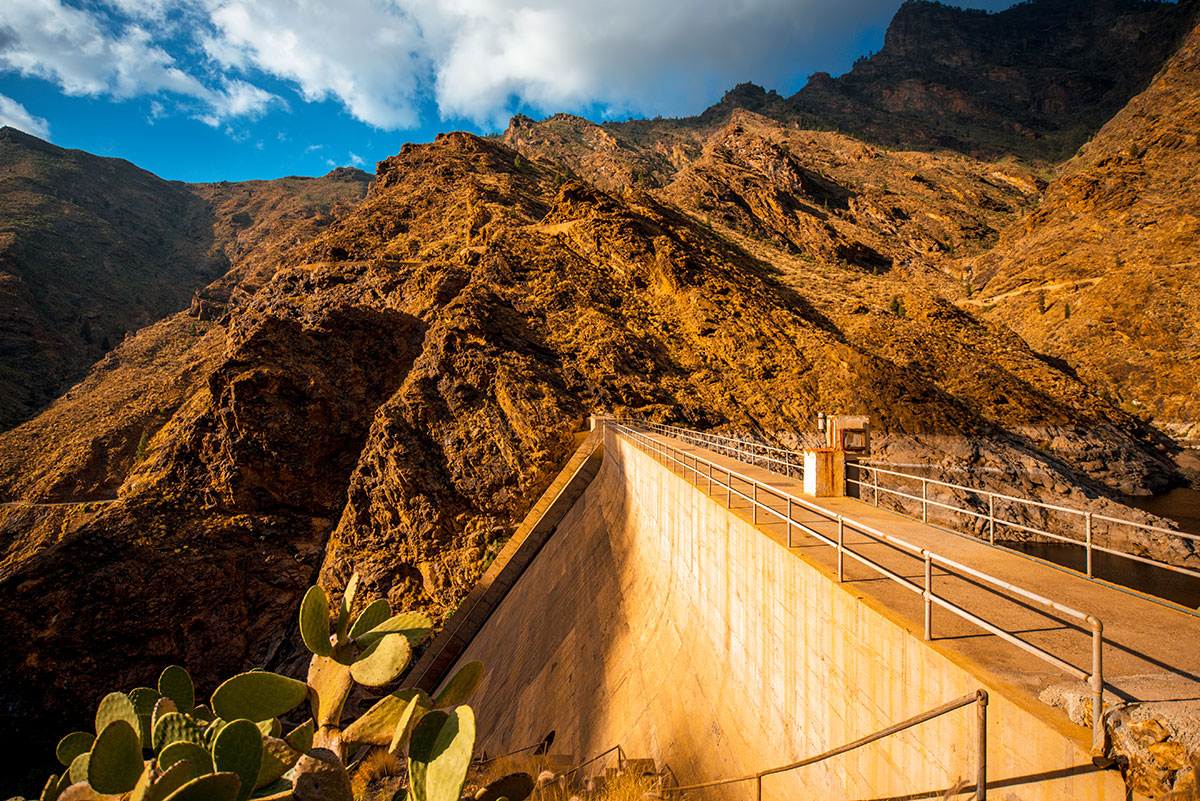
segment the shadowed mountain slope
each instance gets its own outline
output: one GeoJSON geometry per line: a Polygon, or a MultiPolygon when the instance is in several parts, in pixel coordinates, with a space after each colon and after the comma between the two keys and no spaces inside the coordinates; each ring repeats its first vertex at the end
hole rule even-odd
{"type": "Polygon", "coordinates": [[[11,128],[3,128],[0,139],[0,429],[12,427],[40,411],[130,333],[189,306],[194,292],[235,268],[223,285],[232,286],[272,253],[268,247],[255,258],[249,255],[268,231],[276,242],[314,234],[329,218],[336,204],[351,205],[364,195],[370,176],[357,170],[314,179],[287,179],[193,186],[161,179],[127,162],[60,148],[11,128]]]}
{"type": "Polygon", "coordinates": [[[994,308],[991,315],[1009,325],[1037,349],[1070,362],[1087,379],[1133,410],[1177,431],[1196,433],[1200,418],[1200,298],[1194,288],[1200,276],[1200,216],[1195,193],[1200,154],[1200,26],[1149,87],[1116,116],[1063,170],[1035,211],[1005,231],[998,247],[973,262],[977,280],[987,282],[978,302],[994,308]]]}

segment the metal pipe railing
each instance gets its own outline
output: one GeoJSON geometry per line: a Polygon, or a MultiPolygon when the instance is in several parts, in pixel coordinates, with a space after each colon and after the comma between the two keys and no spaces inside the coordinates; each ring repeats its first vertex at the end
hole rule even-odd
{"type": "Polygon", "coordinates": [[[988,541],[995,546],[997,526],[1083,547],[1085,551],[1087,577],[1094,578],[1093,555],[1097,551],[1178,573],[1200,578],[1200,571],[1098,544],[1095,540],[1095,522],[1099,521],[1200,543],[1200,536],[1159,526],[1120,519],[1092,512],[1022,498],[887,469],[861,462],[848,464],[847,484],[860,487],[860,497],[868,487],[873,491],[873,505],[879,506],[879,492],[921,503],[923,522],[928,522],[928,507],[933,506],[973,518],[987,521],[988,541]],[[1080,518],[1083,526],[1083,538],[1065,536],[1045,529],[1019,523],[999,516],[996,511],[996,500],[1080,518]],[[987,513],[954,504],[930,499],[927,494],[930,486],[971,494],[987,500],[987,513]],[[921,496],[879,485],[880,474],[921,483],[921,496]],[[870,479],[850,477],[849,471],[854,469],[870,472],[870,479]]]}
{"type": "Polygon", "coordinates": [[[975,692],[944,704],[913,717],[812,757],[743,776],[711,781],[692,785],[664,788],[668,797],[676,797],[684,792],[744,782],[753,780],[756,784],[756,799],[762,800],[762,781],[765,777],[805,767],[857,749],[967,706],[974,705],[977,711],[976,724],[976,801],[987,801],[987,715],[988,693],[981,688],[975,692]]]}
{"type": "Polygon", "coordinates": [[[622,745],[618,744],[582,763],[571,770],[562,775],[564,778],[569,777],[576,773],[583,768],[593,763],[614,752],[618,753],[617,754],[618,769],[622,766],[625,760],[622,745]]]}
{"type": "MultiPolygon", "coordinates": [[[[1200,571],[1098,544],[1094,535],[1094,522],[1100,521],[1116,526],[1123,526],[1191,541],[1200,546],[1200,535],[1004,494],[887,469],[860,461],[847,464],[847,484],[873,491],[873,505],[879,506],[880,492],[921,503],[921,521],[929,523],[929,507],[936,507],[977,519],[987,519],[988,544],[1004,547],[996,542],[996,525],[1085,548],[1086,577],[1094,579],[1093,554],[1097,551],[1182,574],[1200,577],[1200,571]],[[998,517],[994,507],[997,500],[1079,517],[1084,528],[1083,540],[998,517]],[[930,485],[987,497],[988,510],[986,514],[961,506],[944,503],[929,497],[930,485]],[[921,482],[922,492],[919,496],[879,485],[879,475],[887,475],[921,482]],[[869,482],[851,477],[849,471],[855,468],[872,472],[869,482]]],[[[738,438],[634,419],[621,419],[617,423],[632,425],[699,445],[750,464],[765,464],[786,475],[803,476],[803,453],[738,438]]]]}
{"type": "Polygon", "coordinates": [[[617,422],[627,425],[632,425],[699,445],[715,452],[722,453],[752,464],[761,465],[771,465],[774,470],[790,476],[803,477],[803,455],[796,452],[748,440],[711,433],[698,431],[636,419],[623,419],[617,422]]]}
{"type": "Polygon", "coordinates": [[[731,508],[733,495],[751,503],[755,522],[761,508],[787,525],[787,540],[790,546],[793,527],[837,550],[839,564],[838,577],[843,580],[842,559],[848,557],[922,597],[925,602],[925,631],[927,639],[932,639],[932,606],[936,605],[951,612],[1073,676],[1089,683],[1093,696],[1093,730],[1092,755],[1098,758],[1103,756],[1105,740],[1102,707],[1103,672],[1102,665],[1103,625],[1098,618],[918,546],[842,515],[835,515],[817,505],[760,482],[749,476],[695,454],[681,451],[668,443],[661,443],[624,424],[612,422],[613,430],[647,451],[680,465],[686,480],[688,472],[694,473],[698,485],[700,480],[699,464],[706,464],[705,478],[726,489],[726,507],[731,508]],[[877,542],[884,543],[921,560],[931,567],[935,564],[966,575],[1030,602],[1079,620],[1090,628],[1092,640],[1092,664],[1090,672],[1078,668],[1059,657],[999,627],[936,593],[933,586],[931,569],[926,572],[924,585],[915,583],[847,546],[842,533],[847,527],[877,542]],[[792,517],[792,508],[799,506],[838,526],[838,537],[835,541],[792,517]],[[788,510],[785,514],[759,498],[761,492],[774,498],[788,510]],[[733,488],[735,478],[748,487],[749,493],[733,488]]]}

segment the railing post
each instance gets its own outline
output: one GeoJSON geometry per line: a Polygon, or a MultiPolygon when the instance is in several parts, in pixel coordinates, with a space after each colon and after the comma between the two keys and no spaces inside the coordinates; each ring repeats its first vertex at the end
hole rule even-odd
{"type": "Polygon", "coordinates": [[[932,639],[932,564],[931,555],[928,550],[922,549],[922,554],[924,561],[924,578],[925,582],[923,595],[924,601],[924,637],[927,641],[932,639]]]}
{"type": "Polygon", "coordinates": [[[758,486],[757,482],[752,482],[752,523],[756,525],[757,523],[758,509],[757,488],[758,486]]]}
{"type": "Polygon", "coordinates": [[[712,465],[711,461],[706,462],[707,466],[707,493],[711,495],[712,491],[712,465]]]}
{"type": "Polygon", "coordinates": [[[1092,754],[1093,760],[1105,758],[1105,731],[1103,719],[1103,671],[1102,662],[1103,624],[1099,619],[1093,616],[1089,616],[1088,621],[1091,625],[1093,638],[1092,673],[1089,679],[1092,696],[1093,733],[1092,754]]]}
{"type": "Polygon", "coordinates": [[[922,523],[928,523],[927,504],[927,480],[923,478],[921,479],[922,487],[922,523]]]}
{"type": "Polygon", "coordinates": [[[838,525],[837,534],[837,573],[839,582],[844,582],[844,519],[840,514],[837,518],[838,525]]]}
{"type": "Polygon", "coordinates": [[[731,508],[732,504],[732,475],[731,471],[727,470],[727,479],[726,483],[727,493],[727,508],[731,508]]]}
{"type": "Polygon", "coordinates": [[[878,468],[871,467],[872,471],[874,492],[874,506],[879,507],[879,483],[878,479],[879,475],[878,468]]]}
{"type": "Polygon", "coordinates": [[[995,495],[989,492],[989,543],[993,545],[995,544],[995,524],[994,503],[995,495]]]}
{"type": "Polygon", "coordinates": [[[1093,577],[1093,557],[1092,542],[1093,538],[1092,521],[1092,513],[1088,511],[1085,516],[1086,552],[1086,573],[1089,578],[1093,577]]]}
{"type": "Polygon", "coordinates": [[[977,725],[977,758],[976,801],[986,801],[987,793],[987,715],[988,695],[985,690],[979,689],[976,693],[977,725]]]}

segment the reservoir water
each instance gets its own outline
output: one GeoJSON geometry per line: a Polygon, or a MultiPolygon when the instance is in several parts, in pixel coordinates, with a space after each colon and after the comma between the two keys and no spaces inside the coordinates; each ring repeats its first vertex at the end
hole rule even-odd
{"type": "MultiPolygon", "coordinates": [[[[1193,608],[1200,608],[1200,579],[1104,553],[1093,552],[1093,572],[1097,577],[1193,608]]],[[[1179,488],[1157,496],[1132,496],[1122,499],[1127,505],[1176,521],[1182,531],[1200,535],[1200,491],[1189,488],[1179,488]]],[[[1006,547],[1082,572],[1086,571],[1086,556],[1084,548],[1061,543],[1020,542],[1016,543],[1004,543],[1006,547]]]]}

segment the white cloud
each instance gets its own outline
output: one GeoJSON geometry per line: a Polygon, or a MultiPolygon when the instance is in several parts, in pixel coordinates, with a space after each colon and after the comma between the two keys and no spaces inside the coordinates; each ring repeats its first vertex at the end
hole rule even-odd
{"type": "MultiPolygon", "coordinates": [[[[612,113],[695,114],[727,88],[746,80],[786,89],[789,81],[842,57],[865,27],[885,25],[900,0],[687,0],[342,0],[337,4],[291,0],[98,0],[78,8],[66,0],[0,0],[0,66],[57,82],[67,94],[127,96],[170,92],[200,102],[190,113],[212,126],[238,116],[254,116],[281,99],[254,83],[268,76],[292,85],[305,102],[333,100],[359,120],[385,130],[419,126],[421,108],[431,100],[444,118],[465,117],[483,126],[500,126],[519,105],[545,112],[601,107],[612,113]]],[[[980,0],[994,9],[1005,0],[980,0]]]]}
{"type": "Polygon", "coordinates": [[[233,116],[260,114],[272,101],[274,95],[237,79],[221,78],[214,89],[180,66],[161,44],[156,42],[151,29],[132,23],[113,30],[107,18],[54,0],[5,0],[0,9],[0,65],[25,75],[56,82],[65,94],[81,96],[109,95],[119,99],[163,93],[181,95],[199,101],[206,110],[203,116],[219,120],[233,116]]]}
{"type": "Polygon", "coordinates": [[[10,126],[44,139],[49,139],[49,125],[45,119],[30,114],[24,106],[16,101],[4,95],[0,95],[0,126],[10,126]]]}
{"type": "Polygon", "coordinates": [[[353,152],[349,152],[348,154],[350,162],[352,165],[360,167],[364,165],[365,163],[363,158],[353,152]]]}

